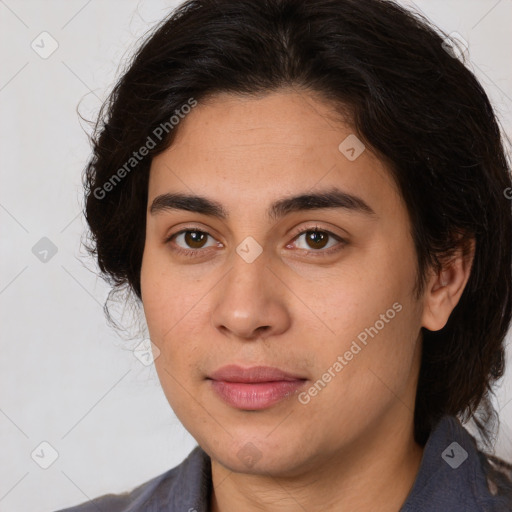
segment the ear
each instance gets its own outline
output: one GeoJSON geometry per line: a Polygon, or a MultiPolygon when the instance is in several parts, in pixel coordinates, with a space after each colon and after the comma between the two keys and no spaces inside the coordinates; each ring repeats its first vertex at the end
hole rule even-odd
{"type": "Polygon", "coordinates": [[[468,243],[469,250],[464,251],[463,243],[450,259],[444,263],[441,270],[437,273],[432,273],[425,290],[424,297],[424,303],[422,319],[422,326],[432,331],[436,331],[442,329],[446,324],[453,310],[459,301],[470,275],[475,249],[475,241],[473,237],[468,243]]]}

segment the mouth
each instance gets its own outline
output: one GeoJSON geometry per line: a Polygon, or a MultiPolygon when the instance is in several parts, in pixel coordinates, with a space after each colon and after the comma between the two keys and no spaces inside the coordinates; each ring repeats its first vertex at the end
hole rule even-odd
{"type": "Polygon", "coordinates": [[[235,365],[230,365],[221,368],[208,376],[208,380],[213,390],[222,401],[235,408],[243,410],[258,410],[265,409],[283,400],[296,392],[305,385],[307,379],[299,375],[284,371],[278,368],[263,366],[245,368],[235,365]]]}
{"type": "Polygon", "coordinates": [[[245,383],[257,383],[281,381],[288,381],[305,380],[305,377],[288,372],[275,367],[263,366],[257,366],[246,368],[236,365],[228,365],[218,369],[209,375],[208,378],[214,380],[219,381],[245,383]]]}

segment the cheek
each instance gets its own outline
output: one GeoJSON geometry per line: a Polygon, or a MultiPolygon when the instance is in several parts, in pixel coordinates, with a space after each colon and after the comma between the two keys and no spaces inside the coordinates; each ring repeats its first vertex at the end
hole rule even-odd
{"type": "Polygon", "coordinates": [[[386,244],[381,241],[363,251],[358,251],[358,258],[349,258],[336,270],[332,271],[322,287],[314,287],[304,281],[295,283],[294,289],[300,297],[306,297],[307,308],[314,313],[301,320],[303,329],[311,331],[314,325],[323,338],[320,358],[325,369],[331,367],[340,355],[345,356],[346,364],[342,369],[346,379],[352,376],[361,378],[360,369],[371,368],[379,375],[387,376],[393,381],[402,378],[401,373],[409,370],[421,324],[421,311],[412,293],[416,272],[414,252],[408,244],[400,243],[386,244]]]}
{"type": "Polygon", "coordinates": [[[331,335],[347,339],[358,334],[360,329],[372,325],[379,319],[379,315],[385,313],[397,301],[401,302],[407,294],[401,283],[406,282],[397,272],[396,266],[387,265],[384,254],[376,258],[373,254],[372,258],[361,257],[348,259],[340,264],[338,268],[333,268],[320,274],[319,269],[314,269],[317,275],[317,279],[296,278],[293,287],[294,293],[306,307],[305,311],[309,327],[317,325],[319,329],[324,329],[327,336],[331,335]]]}
{"type": "Polygon", "coordinates": [[[178,272],[173,271],[165,255],[165,251],[155,249],[150,246],[144,252],[141,270],[141,289],[145,315],[151,334],[161,340],[173,332],[174,328],[192,306],[197,290],[192,283],[184,283],[178,272]]]}
{"type": "Polygon", "coordinates": [[[144,312],[151,340],[160,349],[160,355],[155,361],[155,365],[160,377],[165,379],[166,387],[173,386],[171,377],[165,374],[165,370],[174,375],[180,374],[184,376],[191,371],[195,356],[205,329],[204,322],[207,317],[207,302],[203,299],[207,285],[196,280],[185,280],[177,271],[173,271],[166,261],[164,251],[152,251],[148,249],[144,254],[143,262],[141,270],[141,287],[144,312]]]}

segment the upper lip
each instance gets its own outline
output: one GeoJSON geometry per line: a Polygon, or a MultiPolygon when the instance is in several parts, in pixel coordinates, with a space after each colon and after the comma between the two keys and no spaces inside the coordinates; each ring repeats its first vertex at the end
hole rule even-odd
{"type": "Polygon", "coordinates": [[[303,377],[289,373],[274,367],[262,366],[256,366],[245,368],[235,365],[228,365],[218,369],[210,374],[208,378],[213,380],[230,382],[249,383],[280,381],[306,380],[303,377]]]}

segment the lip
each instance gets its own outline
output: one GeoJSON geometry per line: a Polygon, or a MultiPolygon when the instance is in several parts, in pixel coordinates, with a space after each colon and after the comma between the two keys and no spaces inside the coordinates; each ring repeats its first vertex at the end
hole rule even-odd
{"type": "Polygon", "coordinates": [[[245,368],[235,365],[228,365],[217,370],[208,377],[213,390],[224,402],[233,407],[245,410],[259,410],[267,408],[283,400],[293,394],[305,384],[307,379],[273,367],[259,366],[245,368]]]}
{"type": "Polygon", "coordinates": [[[210,374],[208,378],[218,381],[245,383],[255,383],[279,381],[290,381],[303,380],[304,377],[286,372],[278,368],[265,366],[255,366],[246,368],[236,365],[227,365],[222,367],[210,374]]]}

